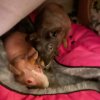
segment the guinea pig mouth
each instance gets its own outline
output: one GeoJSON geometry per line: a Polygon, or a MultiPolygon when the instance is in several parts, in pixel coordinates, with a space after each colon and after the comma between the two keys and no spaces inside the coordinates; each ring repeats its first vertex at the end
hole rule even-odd
{"type": "Polygon", "coordinates": [[[51,64],[51,60],[47,66],[46,64],[47,69],[51,64]]]}
{"type": "Polygon", "coordinates": [[[34,85],[37,89],[37,87],[40,88],[45,88],[49,86],[49,82],[47,76],[43,73],[39,73],[33,70],[32,69],[33,77],[36,81],[36,85],[34,85]],[[34,77],[34,75],[35,75],[35,76],[34,77]]]}
{"type": "Polygon", "coordinates": [[[45,66],[44,70],[48,70],[50,68],[52,61],[52,60],[45,66]]]}

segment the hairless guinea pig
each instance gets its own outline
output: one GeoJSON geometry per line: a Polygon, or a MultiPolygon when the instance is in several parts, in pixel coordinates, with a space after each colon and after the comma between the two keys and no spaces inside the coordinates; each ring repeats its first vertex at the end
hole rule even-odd
{"type": "Polygon", "coordinates": [[[35,32],[33,33],[29,36],[29,40],[32,45],[39,53],[39,54],[46,64],[47,66],[48,64],[54,57],[57,53],[57,49],[59,45],[63,42],[65,46],[66,46],[64,41],[66,36],[69,31],[71,27],[71,22],[68,16],[64,11],[62,7],[62,6],[59,5],[54,3],[48,3],[50,4],[46,4],[42,5],[41,9],[40,9],[35,21],[34,25],[35,27],[35,32]]]}
{"type": "Polygon", "coordinates": [[[23,84],[30,87],[32,86],[37,87],[43,88],[48,87],[49,83],[47,78],[45,74],[44,74],[42,69],[43,69],[44,64],[42,60],[39,58],[38,53],[35,49],[31,47],[31,45],[27,43],[25,39],[26,35],[25,33],[18,32],[14,32],[8,36],[4,39],[4,46],[7,53],[7,56],[10,63],[10,69],[13,73],[15,77],[16,81],[18,81],[23,84]]]}

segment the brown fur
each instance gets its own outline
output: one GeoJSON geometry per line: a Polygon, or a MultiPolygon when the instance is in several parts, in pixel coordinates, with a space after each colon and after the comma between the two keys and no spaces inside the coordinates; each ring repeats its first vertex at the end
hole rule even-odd
{"type": "MultiPolygon", "coordinates": [[[[39,54],[41,57],[45,62],[47,65],[56,54],[57,53],[57,49],[59,46],[64,40],[64,39],[69,31],[71,26],[71,23],[69,18],[64,11],[62,7],[62,6],[59,5],[54,3],[50,3],[42,6],[39,12],[39,13],[36,18],[35,22],[34,26],[35,24],[35,33],[31,34],[29,38],[29,40],[32,45],[39,53],[39,54]]],[[[66,47],[65,43],[64,44],[66,47]]]]}

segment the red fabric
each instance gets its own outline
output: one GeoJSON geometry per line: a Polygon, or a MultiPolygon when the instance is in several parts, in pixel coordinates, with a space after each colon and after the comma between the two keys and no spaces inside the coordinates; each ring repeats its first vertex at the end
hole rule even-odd
{"type": "Polygon", "coordinates": [[[33,23],[34,23],[36,17],[38,13],[39,12],[36,11],[32,12],[29,16],[33,23]]]}
{"type": "MultiPolygon", "coordinates": [[[[100,37],[95,35],[95,33],[89,30],[84,27],[79,25],[74,24],[73,23],[71,32],[68,34],[67,39],[67,48],[64,48],[63,45],[60,46],[59,51],[59,57],[57,59],[59,62],[66,65],[66,64],[71,65],[88,65],[86,64],[90,65],[93,64],[100,65],[99,63],[100,55],[100,37]],[[74,41],[73,43],[71,42],[74,41]],[[89,64],[88,63],[89,61],[89,64]]],[[[13,91],[11,91],[6,88],[2,86],[0,86],[0,100],[100,100],[100,93],[99,93],[95,91],[83,91],[77,92],[66,94],[47,95],[39,96],[25,95],[17,93],[13,91]]]]}
{"type": "Polygon", "coordinates": [[[0,100],[100,100],[100,94],[98,92],[94,91],[83,91],[77,92],[66,94],[62,94],[50,95],[36,96],[28,95],[24,95],[17,93],[14,92],[7,89],[2,86],[0,86],[0,100]]]}
{"type": "Polygon", "coordinates": [[[81,25],[73,24],[72,23],[72,28],[71,30],[66,37],[67,48],[63,48],[65,47],[62,45],[60,46],[59,51],[59,57],[58,55],[57,59],[61,64],[73,66],[98,66],[99,68],[100,64],[100,36],[96,35],[97,34],[92,31],[81,25]]]}

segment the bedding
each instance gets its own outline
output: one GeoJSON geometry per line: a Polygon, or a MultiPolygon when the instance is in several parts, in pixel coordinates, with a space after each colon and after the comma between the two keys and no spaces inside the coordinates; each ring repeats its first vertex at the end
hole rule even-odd
{"type": "MultiPolygon", "coordinates": [[[[49,86],[45,88],[26,88],[28,87],[23,84],[18,83],[20,82],[15,81],[14,75],[13,74],[9,69],[9,62],[7,62],[5,50],[3,48],[2,42],[0,42],[0,46],[1,50],[0,55],[0,83],[5,86],[12,90],[13,90],[20,93],[26,94],[39,95],[52,94],[69,93],[82,90],[95,90],[99,92],[100,92],[100,68],[82,68],[81,66],[77,68],[72,68],[69,66],[60,65],[60,64],[53,60],[48,66],[47,65],[44,71],[44,75],[46,75],[48,79],[49,84],[48,84],[49,86]]],[[[31,73],[36,76],[36,74],[31,72],[33,72],[33,70],[30,70],[29,73],[31,73]]],[[[38,78],[37,78],[38,80],[40,79],[38,78]]],[[[43,80],[42,78],[41,80],[43,80]]]]}
{"type": "Polygon", "coordinates": [[[77,24],[72,24],[72,28],[69,33],[67,37],[66,36],[67,44],[67,48],[64,48],[64,47],[62,44],[59,48],[59,57],[58,55],[57,59],[61,64],[67,65],[70,65],[74,67],[75,66],[87,66],[85,65],[90,66],[98,66],[99,68],[100,64],[100,36],[99,36],[94,32],[87,28],[81,25],[77,24]]]}
{"type": "MultiPolygon", "coordinates": [[[[89,66],[93,67],[94,66],[99,67],[100,65],[99,58],[100,60],[100,37],[95,34],[95,33],[88,29],[80,25],[74,24],[72,24],[72,29],[69,33],[69,34],[66,38],[67,44],[67,48],[63,48],[65,47],[62,45],[60,46],[58,50],[59,50],[59,55],[56,59],[58,62],[64,65],[67,65],[75,67],[76,66],[89,66]]],[[[57,100],[76,100],[100,100],[100,93],[96,91],[92,90],[85,90],[71,93],[63,94],[45,95],[37,96],[20,94],[16,92],[10,90],[6,88],[1,85],[0,86],[0,100],[33,100],[31,99],[38,100],[57,100]]]]}

